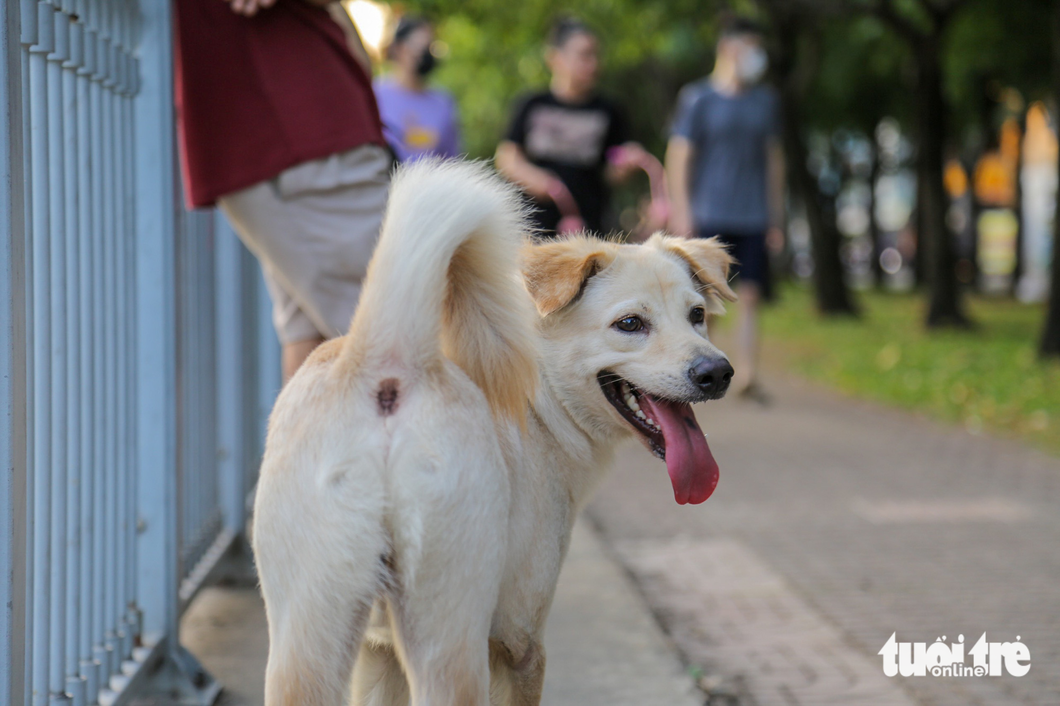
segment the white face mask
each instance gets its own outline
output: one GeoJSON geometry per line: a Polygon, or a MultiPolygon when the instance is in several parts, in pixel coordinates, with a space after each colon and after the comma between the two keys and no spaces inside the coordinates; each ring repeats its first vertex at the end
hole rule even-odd
{"type": "Polygon", "coordinates": [[[768,56],[763,48],[756,46],[748,46],[740,54],[736,66],[737,73],[741,82],[747,85],[755,84],[763,78],[768,67],[768,56]]]}

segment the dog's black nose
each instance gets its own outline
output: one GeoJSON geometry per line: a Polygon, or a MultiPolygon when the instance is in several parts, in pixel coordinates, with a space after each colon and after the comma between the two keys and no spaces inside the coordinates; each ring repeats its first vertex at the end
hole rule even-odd
{"type": "Polygon", "coordinates": [[[732,366],[726,358],[711,358],[704,356],[699,356],[693,363],[688,372],[690,380],[711,399],[720,398],[728,388],[734,372],[732,366]]]}

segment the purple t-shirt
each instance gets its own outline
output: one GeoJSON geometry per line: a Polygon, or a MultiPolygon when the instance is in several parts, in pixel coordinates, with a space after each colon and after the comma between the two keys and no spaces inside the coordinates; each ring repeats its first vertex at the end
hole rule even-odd
{"type": "Polygon", "coordinates": [[[386,78],[375,81],[374,86],[385,138],[401,161],[410,161],[426,156],[456,157],[460,152],[458,123],[455,103],[447,93],[434,89],[412,91],[386,78]]]}

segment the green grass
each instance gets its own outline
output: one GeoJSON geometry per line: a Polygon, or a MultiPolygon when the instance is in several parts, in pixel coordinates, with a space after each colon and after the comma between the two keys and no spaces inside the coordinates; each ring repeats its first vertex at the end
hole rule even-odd
{"type": "Polygon", "coordinates": [[[822,318],[815,313],[811,291],[794,285],[782,289],[780,301],[763,313],[763,342],[767,359],[775,360],[791,371],[849,394],[920,412],[964,426],[974,434],[984,431],[1031,443],[1051,453],[1060,454],[1060,363],[1042,363],[1036,356],[1036,345],[1044,318],[1044,307],[1025,305],[1006,299],[971,298],[968,310],[979,326],[972,331],[927,331],[924,326],[924,299],[918,295],[869,292],[857,296],[865,312],[860,320],[822,318]]]}

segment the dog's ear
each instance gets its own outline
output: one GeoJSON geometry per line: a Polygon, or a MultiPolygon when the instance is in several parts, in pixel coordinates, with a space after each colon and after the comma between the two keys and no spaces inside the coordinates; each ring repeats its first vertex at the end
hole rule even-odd
{"type": "Polygon", "coordinates": [[[586,236],[570,238],[525,246],[523,253],[523,273],[527,288],[540,314],[546,316],[562,308],[574,300],[591,277],[609,265],[614,259],[617,245],[586,236]]]}
{"type": "Polygon", "coordinates": [[[730,267],[735,261],[719,238],[701,239],[703,238],[685,239],[670,237],[664,237],[659,239],[662,247],[678,255],[690,266],[693,277],[700,286],[702,292],[712,306],[712,313],[724,313],[724,306],[722,300],[733,302],[737,300],[737,296],[728,283],[730,267]]]}

